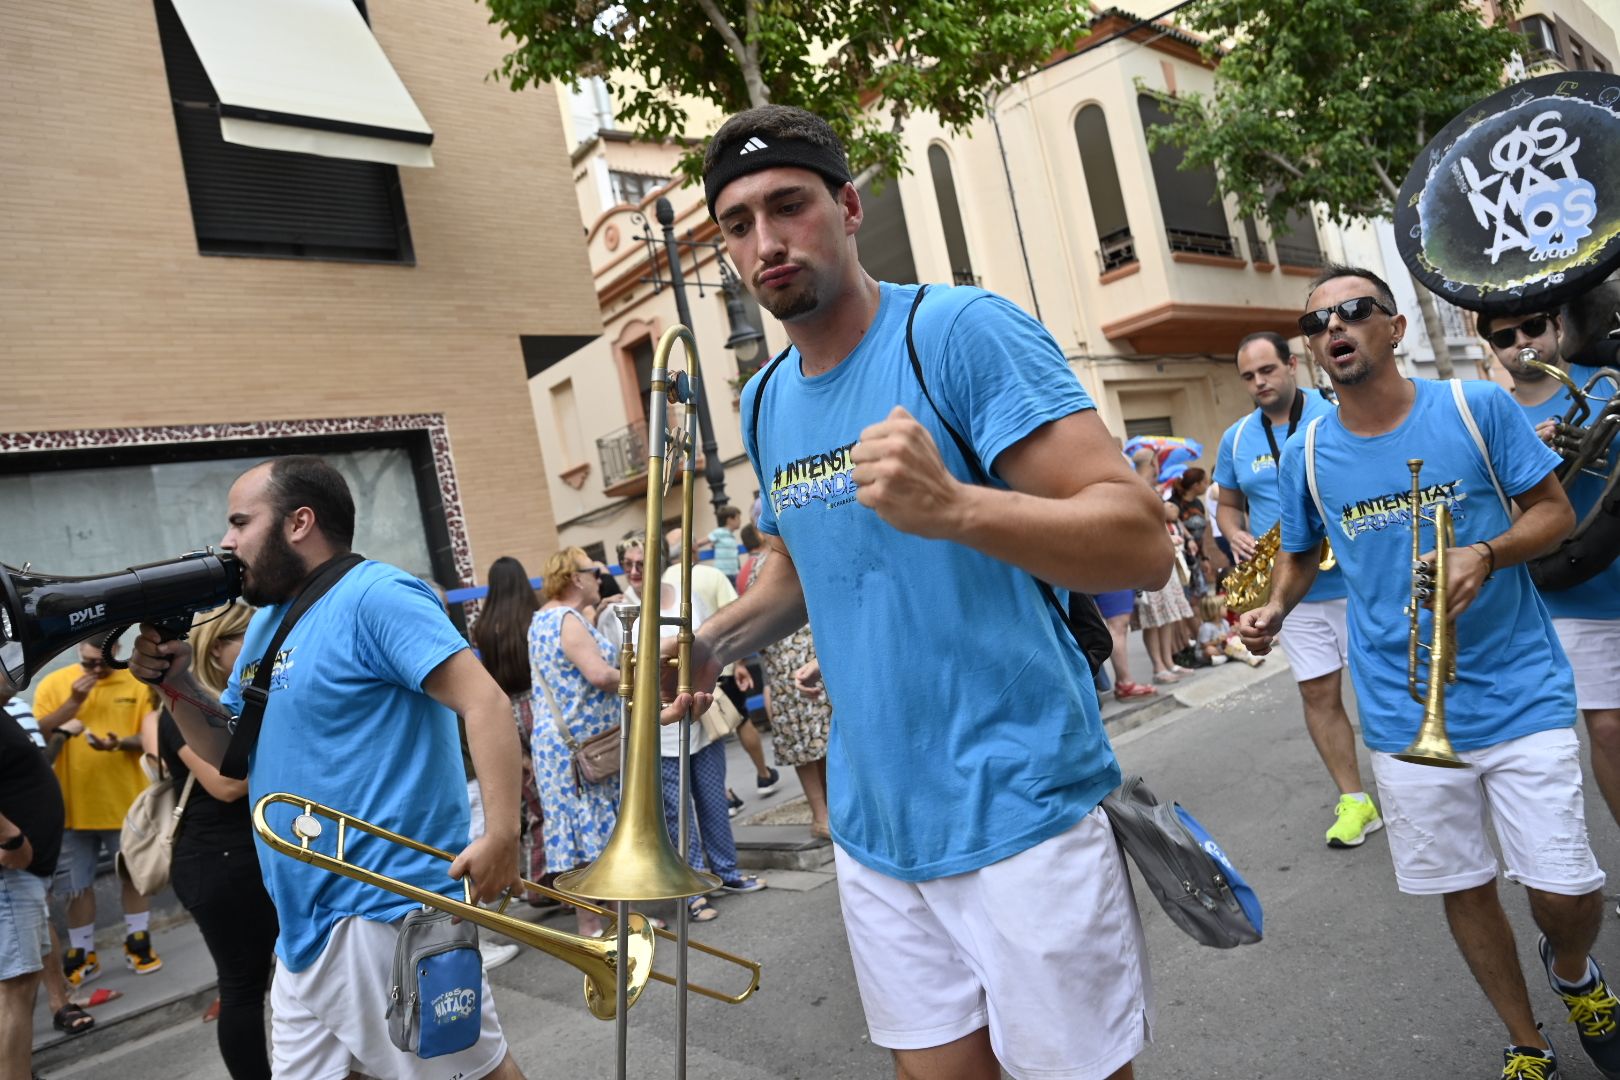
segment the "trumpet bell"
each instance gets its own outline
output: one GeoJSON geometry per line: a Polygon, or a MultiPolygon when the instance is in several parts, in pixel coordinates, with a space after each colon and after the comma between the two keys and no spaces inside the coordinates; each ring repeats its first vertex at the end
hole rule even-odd
{"type": "Polygon", "coordinates": [[[1394,755],[1395,759],[1415,764],[1449,768],[1469,768],[1468,763],[1459,758],[1442,730],[1433,734],[1420,731],[1419,736],[1403,751],[1394,755]]]}

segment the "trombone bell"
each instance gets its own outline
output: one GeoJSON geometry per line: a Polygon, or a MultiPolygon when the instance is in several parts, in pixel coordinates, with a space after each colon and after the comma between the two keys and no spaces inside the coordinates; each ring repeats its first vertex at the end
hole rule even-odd
{"type": "Polygon", "coordinates": [[[505,935],[566,962],[583,973],[587,1007],[597,1019],[613,1020],[616,1012],[616,969],[622,964],[627,975],[629,1004],[634,1004],[653,975],[654,931],[650,923],[638,913],[628,916],[629,944],[627,955],[620,957],[615,933],[596,940],[533,924],[498,910],[483,908],[471,901],[471,882],[463,879],[465,900],[458,900],[357,865],[347,860],[343,850],[345,834],[354,829],[451,862],[450,854],[326,806],[286,793],[272,793],[259,800],[252,813],[255,832],[272,850],[317,867],[401,895],[505,935]],[[292,825],[296,843],[275,832],[266,819],[266,807],[281,802],[300,810],[292,825]],[[325,831],[317,815],[337,822],[337,855],[326,854],[310,846],[325,831]]]}
{"type": "MultiPolygon", "coordinates": [[[[649,434],[645,567],[648,595],[643,596],[635,657],[621,659],[621,664],[633,664],[631,716],[622,772],[620,808],[614,828],[600,856],[590,866],[558,875],[555,888],[569,896],[611,901],[675,900],[708,893],[721,885],[718,876],[693,870],[672,843],[664,818],[661,788],[660,742],[662,621],[656,599],[663,572],[662,544],[651,541],[662,534],[664,491],[669,472],[666,426],[668,397],[686,398],[697,393],[698,361],[692,331],[677,323],[664,333],[654,353],[647,425],[649,434]],[[672,377],[667,366],[675,342],[682,342],[690,375],[672,377]]],[[[691,625],[689,606],[693,542],[692,517],[695,485],[691,447],[687,447],[682,466],[683,532],[681,597],[683,602],[680,665],[681,692],[689,692],[691,625]]]]}

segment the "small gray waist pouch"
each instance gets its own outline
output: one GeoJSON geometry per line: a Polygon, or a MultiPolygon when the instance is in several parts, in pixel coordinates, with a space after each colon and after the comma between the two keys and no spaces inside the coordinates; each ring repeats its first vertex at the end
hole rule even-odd
{"type": "Polygon", "coordinates": [[[406,916],[399,929],[393,962],[387,1019],[390,1039],[397,1048],[425,1059],[467,1050],[478,1041],[481,1025],[483,972],[476,925],[466,921],[455,923],[449,913],[425,907],[406,916]]]}

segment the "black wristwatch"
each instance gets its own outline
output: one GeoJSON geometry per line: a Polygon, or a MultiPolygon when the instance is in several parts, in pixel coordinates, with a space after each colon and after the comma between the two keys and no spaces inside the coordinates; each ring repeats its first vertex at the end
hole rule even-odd
{"type": "Polygon", "coordinates": [[[15,851],[20,849],[26,840],[26,834],[20,831],[19,833],[9,840],[0,842],[0,851],[15,851]]]}

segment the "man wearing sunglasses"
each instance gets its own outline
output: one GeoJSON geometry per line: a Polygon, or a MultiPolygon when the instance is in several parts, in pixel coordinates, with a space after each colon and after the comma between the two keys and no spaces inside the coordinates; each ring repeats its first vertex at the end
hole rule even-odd
{"type": "MultiPolygon", "coordinates": [[[[1620,822],[1620,559],[1588,581],[1571,589],[1541,593],[1574,673],[1576,698],[1589,733],[1594,777],[1613,817],[1620,822]]],[[[1519,361],[1522,349],[1534,349],[1540,362],[1565,368],[1577,386],[1585,386],[1597,369],[1565,362],[1561,356],[1561,319],[1553,313],[1509,316],[1481,314],[1477,328],[1513,381],[1513,396],[1544,441],[1551,441],[1555,421],[1566,414],[1572,403],[1570,392],[1556,379],[1519,361]]],[[[1583,475],[1576,480],[1569,493],[1578,520],[1582,519],[1600,497],[1606,484],[1601,476],[1583,475]]],[[[1607,380],[1594,384],[1592,394],[1605,400],[1616,390],[1607,380]]]]}
{"type": "MultiPolygon", "coordinates": [[[[1570,1011],[1584,1049],[1605,1076],[1620,1076],[1620,1006],[1589,954],[1601,924],[1604,881],[1587,840],[1572,674],[1523,562],[1555,546],[1573,524],[1573,513],[1554,472],[1558,462],[1502,388],[1485,381],[1456,383],[1404,378],[1394,356],[1407,325],[1383,280],[1365,269],[1331,266],[1315,281],[1300,323],[1313,355],[1338,389],[1339,409],[1304,426],[1285,447],[1281,480],[1283,529],[1272,598],[1240,620],[1240,635],[1261,654],[1315,579],[1320,540],[1330,536],[1348,586],[1353,676],[1400,891],[1442,897],[1448,924],[1472,974],[1507,1028],[1504,1080],[1554,1080],[1558,1060],[1537,1025],[1514,939],[1497,892],[1497,863],[1483,823],[1493,820],[1509,879],[1526,886],[1548,980],[1570,1011]],[[1469,768],[1437,768],[1395,758],[1415,738],[1425,709],[1408,690],[1408,605],[1412,596],[1413,510],[1429,519],[1442,501],[1455,517],[1455,545],[1447,550],[1447,619],[1454,622],[1456,681],[1445,689],[1448,738],[1469,768]],[[1410,459],[1422,459],[1422,503],[1413,508],[1410,459]]],[[[1423,618],[1423,640],[1434,640],[1433,618],[1423,618]]],[[[1422,548],[1432,548],[1432,527],[1425,527],[1422,548]]]]}
{"type": "MultiPolygon", "coordinates": [[[[1323,393],[1301,389],[1297,383],[1297,359],[1280,333],[1264,332],[1250,335],[1240,343],[1236,356],[1238,373],[1257,408],[1227,429],[1220,444],[1214,478],[1221,491],[1217,521],[1239,561],[1253,557],[1257,534],[1267,533],[1280,519],[1278,468],[1284,445],[1301,425],[1334,409],[1334,405],[1323,393]]],[[[1342,700],[1341,673],[1347,657],[1346,586],[1337,568],[1322,573],[1289,618],[1287,632],[1280,640],[1298,684],[1308,732],[1339,793],[1333,826],[1326,831],[1326,844],[1338,848],[1357,847],[1383,824],[1373,803],[1364,790],[1358,766],[1354,732],[1342,700]]]]}
{"type": "MultiPolygon", "coordinates": [[[[33,701],[40,728],[45,738],[76,718],[83,726],[84,738],[69,738],[54,762],[66,809],[65,829],[52,892],[67,897],[68,948],[63,959],[65,976],[75,987],[100,975],[101,968],[95,947],[96,899],[94,885],[99,854],[116,855],[129,806],[149,782],[141,766],[140,728],[143,717],[151,708],[151,690],[128,671],[108,668],[98,644],[87,642],[78,645],[78,664],[52,672],[40,681],[33,701]]],[[[120,893],[126,922],[125,961],[136,974],[151,974],[163,966],[149,936],[149,901],[124,879],[120,893]]]]}

